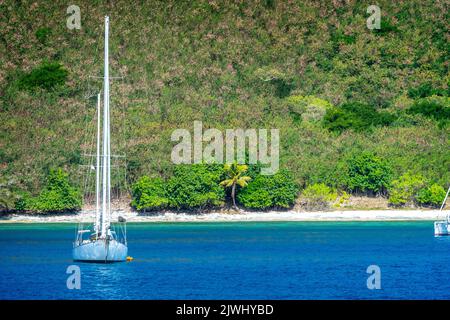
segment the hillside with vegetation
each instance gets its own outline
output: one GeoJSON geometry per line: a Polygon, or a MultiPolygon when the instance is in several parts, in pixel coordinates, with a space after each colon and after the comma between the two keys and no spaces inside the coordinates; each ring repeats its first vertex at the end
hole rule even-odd
{"type": "Polygon", "coordinates": [[[5,0],[0,2],[0,206],[3,210],[56,211],[80,208],[76,193],[86,186],[85,176],[86,154],[92,153],[92,139],[95,132],[95,95],[100,89],[103,64],[103,18],[107,13],[111,18],[110,57],[111,75],[124,78],[112,80],[111,111],[114,153],[126,154],[126,158],[113,177],[114,188],[133,193],[133,206],[140,210],[200,208],[223,205],[230,195],[230,189],[219,186],[226,176],[223,166],[186,167],[172,164],[170,156],[174,143],[169,139],[174,129],[184,128],[192,131],[194,120],[202,120],[204,128],[278,128],[280,132],[280,172],[273,177],[261,177],[251,165],[246,172],[251,179],[245,187],[237,186],[237,203],[250,209],[281,208],[292,206],[300,193],[312,207],[351,195],[386,196],[392,205],[438,205],[450,182],[449,25],[449,2],[444,0],[376,1],[381,10],[381,29],[369,30],[366,25],[368,3],[354,0],[294,1],[269,0],[251,1],[76,1],[81,10],[81,30],[69,30],[66,25],[68,3],[64,1],[25,1],[5,0]],[[63,190],[71,199],[60,199],[54,190],[63,190]]]}

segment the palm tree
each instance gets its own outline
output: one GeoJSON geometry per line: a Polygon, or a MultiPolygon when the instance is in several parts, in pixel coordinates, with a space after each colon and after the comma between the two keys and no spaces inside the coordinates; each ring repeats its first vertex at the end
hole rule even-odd
{"type": "Polygon", "coordinates": [[[248,176],[242,176],[247,171],[248,167],[247,165],[240,165],[236,163],[230,164],[224,164],[224,170],[227,175],[227,179],[226,179],[219,183],[226,188],[231,187],[231,195],[233,203],[233,206],[236,210],[237,208],[235,197],[236,191],[236,185],[242,186],[242,188],[246,186],[248,181],[252,178],[248,176]]]}

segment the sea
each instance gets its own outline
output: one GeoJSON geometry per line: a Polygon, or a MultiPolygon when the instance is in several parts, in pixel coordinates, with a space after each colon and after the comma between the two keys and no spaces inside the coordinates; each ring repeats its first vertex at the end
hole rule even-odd
{"type": "Polygon", "coordinates": [[[72,258],[72,247],[77,225],[68,223],[46,224],[0,224],[0,299],[50,299],[118,299],[122,300],[151,299],[338,299],[450,299],[450,237],[434,237],[432,221],[415,222],[274,222],[130,223],[127,227],[129,255],[134,259],[129,262],[106,264],[74,262],[72,258]]]}

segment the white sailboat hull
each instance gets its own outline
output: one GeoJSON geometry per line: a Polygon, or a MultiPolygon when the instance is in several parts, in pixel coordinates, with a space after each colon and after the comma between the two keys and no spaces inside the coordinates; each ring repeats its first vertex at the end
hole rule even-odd
{"type": "Polygon", "coordinates": [[[127,246],[115,240],[111,240],[107,241],[103,239],[98,240],[90,241],[83,242],[82,244],[74,246],[73,251],[73,258],[75,261],[98,262],[117,262],[126,261],[128,250],[127,246]]]}
{"type": "Polygon", "coordinates": [[[446,221],[436,221],[434,224],[434,230],[435,236],[446,236],[450,235],[450,222],[446,221]]]}

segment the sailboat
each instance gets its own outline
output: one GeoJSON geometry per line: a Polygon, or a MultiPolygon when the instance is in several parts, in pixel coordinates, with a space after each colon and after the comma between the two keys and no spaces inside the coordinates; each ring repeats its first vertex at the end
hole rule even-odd
{"type": "MultiPolygon", "coordinates": [[[[105,16],[105,23],[104,73],[103,86],[103,121],[101,121],[101,94],[97,95],[97,142],[96,165],[95,169],[96,173],[96,218],[92,227],[87,229],[83,228],[83,225],[79,225],[73,247],[73,258],[75,261],[98,262],[113,262],[126,261],[128,251],[125,228],[120,228],[121,234],[118,234],[111,223],[111,156],[110,152],[111,148],[110,140],[109,77],[109,53],[108,49],[109,27],[109,17],[105,16]],[[100,133],[103,129],[102,138],[100,133]],[[102,153],[99,152],[102,146],[102,153]]],[[[119,222],[126,222],[123,218],[119,217],[119,222]]]]}
{"type": "MultiPolygon", "coordinates": [[[[434,224],[434,228],[435,236],[443,236],[450,235],[450,216],[448,212],[446,218],[446,219],[442,221],[435,221],[434,224]]],[[[440,211],[442,211],[445,205],[450,192],[450,187],[449,187],[443,202],[440,208],[440,211]]]]}

